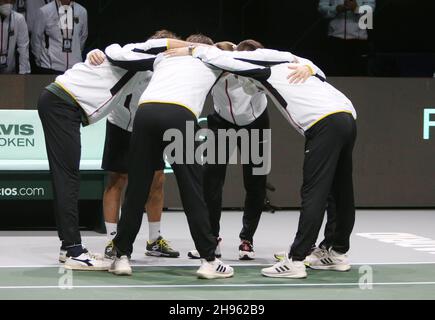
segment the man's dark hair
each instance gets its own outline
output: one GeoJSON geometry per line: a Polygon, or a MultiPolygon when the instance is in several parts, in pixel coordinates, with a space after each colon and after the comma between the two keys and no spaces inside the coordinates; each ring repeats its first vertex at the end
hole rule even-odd
{"type": "Polygon", "coordinates": [[[198,43],[210,45],[214,45],[214,43],[212,39],[202,34],[192,34],[194,35],[190,35],[186,40],[188,42],[194,43],[198,43]]]}
{"type": "Polygon", "coordinates": [[[234,51],[236,46],[232,43],[228,41],[223,41],[215,44],[215,46],[221,50],[228,51],[234,51]]]}
{"type": "Polygon", "coordinates": [[[264,46],[259,42],[255,40],[250,39],[240,42],[237,46],[237,51],[254,51],[257,49],[264,49],[264,46]]]}
{"type": "Polygon", "coordinates": [[[148,39],[180,39],[175,33],[165,29],[157,31],[148,39]]]}

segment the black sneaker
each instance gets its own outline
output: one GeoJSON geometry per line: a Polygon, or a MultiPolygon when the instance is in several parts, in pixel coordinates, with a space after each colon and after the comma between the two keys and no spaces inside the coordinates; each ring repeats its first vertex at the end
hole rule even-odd
{"type": "Polygon", "coordinates": [[[174,250],[170,245],[168,241],[167,241],[162,237],[160,236],[157,240],[151,243],[148,240],[147,244],[146,249],[147,250],[145,254],[148,256],[161,257],[174,258],[178,258],[180,254],[179,252],[174,250]]]}
{"type": "Polygon", "coordinates": [[[255,258],[255,254],[253,246],[251,242],[246,240],[243,240],[240,245],[239,248],[239,260],[254,260],[255,258]]]}

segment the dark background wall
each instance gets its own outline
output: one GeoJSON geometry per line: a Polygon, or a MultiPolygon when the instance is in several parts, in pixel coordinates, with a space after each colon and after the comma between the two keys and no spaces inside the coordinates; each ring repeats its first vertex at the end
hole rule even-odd
{"type": "MultiPolygon", "coordinates": [[[[354,155],[355,173],[355,187],[356,203],[358,207],[435,207],[435,165],[435,127],[431,131],[432,139],[423,141],[423,117],[424,109],[429,108],[435,109],[435,79],[371,78],[330,78],[329,81],[348,96],[353,102],[358,113],[358,138],[354,155]]],[[[268,181],[276,188],[275,192],[269,194],[273,204],[280,207],[298,207],[300,203],[299,190],[301,183],[304,140],[284,119],[272,103],[268,108],[271,116],[272,132],[272,171],[268,181]]],[[[30,76],[24,77],[0,77],[0,108],[22,108],[35,109],[37,98],[42,88],[52,80],[52,76],[30,76]]],[[[228,180],[224,193],[224,204],[225,208],[242,207],[244,195],[241,167],[231,165],[227,173],[228,180]]],[[[165,206],[172,208],[180,208],[179,193],[173,175],[168,175],[165,206]]],[[[206,104],[203,116],[211,111],[210,98],[206,104]]]]}
{"type": "MultiPolygon", "coordinates": [[[[356,206],[372,208],[405,207],[435,207],[435,165],[435,127],[432,132],[433,138],[429,140],[423,140],[423,116],[425,108],[435,108],[435,79],[363,78],[330,78],[329,81],[347,95],[352,101],[358,113],[358,137],[354,155],[354,173],[356,206]]],[[[272,170],[268,180],[277,190],[269,193],[272,204],[281,207],[298,207],[300,203],[299,190],[302,183],[302,169],[304,145],[304,138],[300,135],[287,123],[273,104],[269,104],[268,109],[271,115],[272,135],[272,170]]],[[[244,196],[242,169],[237,166],[229,166],[224,194],[224,207],[242,207],[244,196]]],[[[175,207],[179,204],[178,193],[169,192],[166,201],[166,205],[175,207]]],[[[177,190],[174,177],[168,177],[168,189],[177,190]]],[[[209,105],[205,112],[211,109],[209,105]]]]}
{"type": "MultiPolygon", "coordinates": [[[[422,140],[424,108],[435,108],[435,79],[366,79],[330,78],[329,80],[353,100],[359,115],[358,124],[359,136],[355,152],[355,185],[356,203],[358,207],[435,207],[435,165],[435,139],[422,140]]],[[[196,32],[205,33],[217,41],[227,39],[237,42],[246,38],[256,38],[268,47],[287,50],[312,59],[316,64],[323,68],[327,65],[330,57],[326,44],[327,22],[317,13],[318,0],[271,0],[159,1],[76,0],[87,8],[89,16],[89,35],[86,51],[95,48],[103,49],[109,44],[116,42],[122,44],[144,40],[156,30],[164,28],[173,30],[183,37],[196,32]]],[[[374,67],[372,76],[417,76],[432,77],[434,72],[435,34],[434,14],[435,10],[435,0],[377,0],[374,28],[369,35],[371,46],[370,60],[374,67]]],[[[272,170],[269,181],[277,190],[268,194],[273,204],[282,207],[298,207],[303,155],[303,138],[294,131],[277,112],[274,106],[269,106],[273,127],[273,155],[272,170]]],[[[0,108],[34,109],[40,91],[53,78],[42,76],[0,76],[0,108]]],[[[52,219],[50,200],[32,202],[26,201],[1,201],[1,211],[14,212],[15,221],[9,224],[13,227],[22,226],[23,221],[29,221],[31,227],[53,225],[55,221],[41,222],[44,215],[52,219]]],[[[241,168],[234,166],[227,171],[232,181],[226,185],[224,193],[224,207],[242,207],[244,194],[241,168]]],[[[101,201],[90,200],[91,204],[81,200],[82,212],[81,221],[92,226],[100,216],[88,214],[101,211],[101,201]]],[[[178,192],[173,176],[167,178],[165,207],[180,208],[178,192]]],[[[102,173],[98,179],[104,182],[102,173]]]]}
{"type": "MultiPolygon", "coordinates": [[[[153,1],[77,0],[88,9],[90,30],[88,49],[96,47],[103,48],[109,44],[116,42],[122,44],[143,40],[156,30],[166,28],[177,32],[180,36],[185,37],[192,33],[201,32],[207,34],[217,41],[230,40],[237,42],[247,38],[258,39],[268,47],[289,50],[297,54],[310,58],[322,67],[328,64],[329,55],[326,46],[327,23],[318,12],[318,0],[226,0],[204,1],[197,0],[181,1],[153,1]]],[[[371,74],[377,76],[432,76],[435,68],[434,58],[435,46],[433,39],[435,28],[433,22],[435,11],[435,0],[378,0],[374,18],[374,29],[370,31],[371,52],[370,54],[371,74]]]]}

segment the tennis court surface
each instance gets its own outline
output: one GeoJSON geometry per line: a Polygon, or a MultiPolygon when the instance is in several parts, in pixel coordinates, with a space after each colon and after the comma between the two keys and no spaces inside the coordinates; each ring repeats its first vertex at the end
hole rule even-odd
{"type": "MultiPolygon", "coordinates": [[[[206,299],[221,300],[342,299],[435,299],[435,215],[430,211],[391,210],[387,211],[361,210],[357,214],[357,221],[352,239],[352,248],[349,254],[353,267],[348,273],[308,270],[308,278],[303,280],[277,279],[266,278],[260,275],[260,269],[274,263],[273,252],[286,250],[295,233],[298,219],[298,211],[279,212],[274,214],[264,213],[255,238],[256,260],[248,262],[238,261],[238,235],[241,224],[241,212],[224,212],[222,219],[222,246],[223,260],[235,267],[235,278],[218,280],[201,280],[196,278],[195,272],[199,266],[199,261],[187,259],[187,253],[193,246],[184,214],[171,212],[163,214],[162,233],[181,254],[179,259],[152,258],[144,255],[147,236],[146,218],[136,243],[132,261],[134,268],[132,277],[117,277],[107,272],[66,271],[57,261],[59,246],[55,231],[34,231],[28,232],[6,231],[0,232],[0,299],[118,299],[197,300],[206,299]]],[[[106,236],[85,230],[82,234],[85,245],[93,252],[103,252],[106,241],[106,236]]]]}

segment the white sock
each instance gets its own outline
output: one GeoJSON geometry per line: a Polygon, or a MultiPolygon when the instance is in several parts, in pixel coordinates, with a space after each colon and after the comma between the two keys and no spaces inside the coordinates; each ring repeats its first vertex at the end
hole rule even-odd
{"type": "Polygon", "coordinates": [[[109,241],[112,241],[115,237],[117,233],[117,224],[115,223],[111,223],[105,222],[105,224],[107,232],[107,237],[109,241]]]}
{"type": "Polygon", "coordinates": [[[156,241],[160,236],[160,229],[161,223],[159,222],[149,222],[149,241],[152,242],[156,241]]]}

